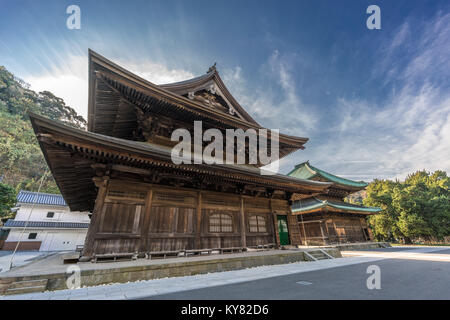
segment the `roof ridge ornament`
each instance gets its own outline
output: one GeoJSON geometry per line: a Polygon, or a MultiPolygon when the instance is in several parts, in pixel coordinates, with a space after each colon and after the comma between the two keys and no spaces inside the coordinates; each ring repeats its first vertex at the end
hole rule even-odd
{"type": "Polygon", "coordinates": [[[207,72],[208,73],[215,71],[217,71],[216,66],[217,63],[216,62],[210,67],[209,68],[207,72]]]}

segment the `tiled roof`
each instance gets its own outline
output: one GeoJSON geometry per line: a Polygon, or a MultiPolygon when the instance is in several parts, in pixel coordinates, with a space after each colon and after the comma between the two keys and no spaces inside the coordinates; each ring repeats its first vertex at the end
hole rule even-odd
{"type": "Polygon", "coordinates": [[[292,207],[292,213],[300,213],[328,207],[332,208],[338,211],[347,212],[357,212],[370,214],[371,213],[376,213],[382,210],[381,208],[373,207],[367,207],[350,203],[338,201],[322,200],[321,200],[314,197],[302,200],[295,201],[292,207]]]}
{"type": "MultiPolygon", "coordinates": [[[[55,228],[76,229],[89,228],[89,223],[69,222],[62,222],[42,221],[29,221],[26,228],[55,228]]],[[[25,226],[26,221],[17,221],[13,219],[10,219],[5,223],[4,228],[20,228],[25,226]]]]}
{"type": "Polygon", "coordinates": [[[311,179],[318,175],[328,181],[341,185],[352,187],[365,188],[368,184],[363,181],[355,181],[337,176],[317,168],[309,164],[309,162],[307,161],[296,166],[292,171],[288,173],[289,176],[298,178],[303,179],[311,179]]]}
{"type": "Polygon", "coordinates": [[[22,190],[21,190],[17,196],[17,202],[20,203],[28,203],[32,204],[32,203],[48,205],[64,206],[68,206],[67,205],[62,195],[56,194],[40,193],[22,190]]]}

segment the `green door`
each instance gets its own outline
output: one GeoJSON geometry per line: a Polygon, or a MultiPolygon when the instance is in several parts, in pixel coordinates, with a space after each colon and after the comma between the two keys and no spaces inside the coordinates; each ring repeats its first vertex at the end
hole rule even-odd
{"type": "Polygon", "coordinates": [[[287,222],[287,216],[283,215],[277,215],[278,226],[278,230],[280,241],[280,245],[287,245],[290,243],[289,240],[289,236],[287,222]]]}

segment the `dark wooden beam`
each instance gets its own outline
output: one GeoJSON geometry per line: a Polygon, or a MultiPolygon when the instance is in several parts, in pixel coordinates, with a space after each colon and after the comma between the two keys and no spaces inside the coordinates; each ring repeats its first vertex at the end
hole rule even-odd
{"type": "Polygon", "coordinates": [[[240,198],[240,216],[241,234],[241,247],[245,248],[247,247],[246,236],[246,221],[245,217],[244,200],[244,199],[241,193],[240,198]]]}
{"type": "Polygon", "coordinates": [[[195,222],[195,248],[199,249],[201,248],[201,244],[202,224],[202,215],[203,217],[202,208],[202,191],[199,191],[197,197],[196,217],[195,222]]]}

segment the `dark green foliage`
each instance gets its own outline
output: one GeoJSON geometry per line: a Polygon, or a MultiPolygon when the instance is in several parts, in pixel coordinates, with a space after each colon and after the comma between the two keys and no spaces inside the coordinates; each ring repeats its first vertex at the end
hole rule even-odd
{"type": "Polygon", "coordinates": [[[0,217],[4,217],[8,215],[10,212],[10,208],[14,206],[16,201],[16,194],[15,189],[5,184],[1,183],[0,184],[0,217]]]}
{"type": "Polygon", "coordinates": [[[450,236],[450,179],[444,171],[437,171],[433,173],[419,171],[408,176],[404,182],[384,180],[376,180],[367,187],[367,197],[364,201],[364,205],[383,207],[383,213],[369,217],[369,221],[376,239],[394,241],[399,240],[405,243],[426,241],[425,242],[441,241],[450,236]]]}
{"type": "MultiPolygon", "coordinates": [[[[16,190],[23,189],[36,191],[41,177],[48,168],[36,139],[27,112],[33,112],[78,128],[86,127],[86,121],[70,107],[65,105],[64,101],[47,91],[37,93],[28,89],[26,85],[7,70],[0,65],[0,175],[4,177],[3,182],[13,186],[16,190]]],[[[53,179],[49,177],[45,182],[41,192],[60,193],[53,179]]]]}

